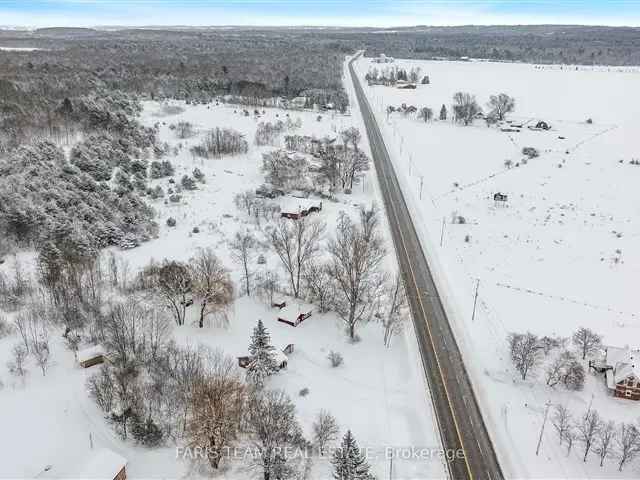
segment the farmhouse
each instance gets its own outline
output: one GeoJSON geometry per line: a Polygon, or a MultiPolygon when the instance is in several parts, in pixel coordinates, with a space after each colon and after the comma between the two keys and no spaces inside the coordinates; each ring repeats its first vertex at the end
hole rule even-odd
{"type": "Polygon", "coordinates": [[[606,384],[615,397],[624,398],[634,400],[640,400],[640,349],[632,349],[627,346],[623,348],[617,347],[606,347],[601,360],[597,362],[591,362],[590,365],[597,371],[604,372],[605,376],[606,384]]]}
{"type": "Polygon", "coordinates": [[[84,368],[88,368],[95,365],[104,363],[106,355],[105,351],[101,345],[96,345],[91,347],[78,351],[77,358],[79,365],[84,368]]]}
{"type": "Polygon", "coordinates": [[[318,212],[322,210],[322,201],[314,199],[291,197],[286,197],[282,200],[281,207],[281,215],[282,217],[296,220],[306,216],[314,212],[318,212]]]}
{"type": "Polygon", "coordinates": [[[106,448],[102,448],[92,452],[90,456],[75,477],[78,478],[100,480],[126,480],[126,470],[127,460],[123,457],[112,451],[106,448]]]}
{"type": "Polygon", "coordinates": [[[374,63],[393,63],[395,58],[391,57],[387,57],[384,53],[380,53],[378,57],[373,58],[372,61],[374,63]]]}

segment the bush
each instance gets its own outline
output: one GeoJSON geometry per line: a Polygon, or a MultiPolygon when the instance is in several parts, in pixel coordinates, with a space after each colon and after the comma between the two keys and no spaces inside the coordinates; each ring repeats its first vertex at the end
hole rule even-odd
{"type": "Polygon", "coordinates": [[[166,161],[159,162],[157,161],[152,161],[150,169],[150,177],[153,179],[157,179],[165,177],[171,176],[175,173],[175,169],[171,163],[172,162],[166,161]]]}
{"type": "Polygon", "coordinates": [[[5,337],[9,335],[13,332],[12,326],[7,322],[5,317],[0,315],[0,339],[5,337]]]}
{"type": "Polygon", "coordinates": [[[169,198],[170,202],[175,203],[179,203],[181,200],[181,196],[177,194],[171,194],[169,198]]]}
{"type": "Polygon", "coordinates": [[[335,368],[343,364],[344,359],[340,353],[331,350],[327,356],[330,362],[332,367],[335,368]]]}
{"type": "Polygon", "coordinates": [[[175,218],[171,217],[169,217],[166,222],[167,226],[170,227],[175,227],[177,223],[175,218]]]}
{"type": "Polygon", "coordinates": [[[194,178],[199,182],[201,183],[205,183],[205,176],[203,172],[198,168],[196,167],[193,171],[192,173],[194,178]]]}
{"type": "Polygon", "coordinates": [[[193,227],[192,232],[192,233],[196,234],[200,232],[199,227],[195,226],[197,227],[193,227]]]}
{"type": "Polygon", "coordinates": [[[197,189],[196,183],[195,180],[187,175],[184,175],[181,180],[181,185],[184,189],[189,190],[193,190],[197,189]]]}
{"type": "Polygon", "coordinates": [[[539,153],[537,149],[533,147],[523,147],[522,152],[522,154],[526,156],[530,159],[531,159],[535,158],[539,156],[539,153]]]}
{"type": "Polygon", "coordinates": [[[299,392],[299,396],[302,397],[306,397],[309,393],[310,392],[309,388],[305,387],[306,388],[302,388],[299,392]]]}

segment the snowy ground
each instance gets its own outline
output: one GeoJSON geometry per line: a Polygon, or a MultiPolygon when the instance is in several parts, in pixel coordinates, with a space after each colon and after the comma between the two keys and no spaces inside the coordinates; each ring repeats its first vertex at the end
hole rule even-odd
{"type": "MultiPolygon", "coordinates": [[[[230,356],[244,355],[252,328],[260,317],[264,321],[276,345],[295,344],[295,352],[290,356],[288,369],[270,380],[269,386],[284,388],[295,401],[303,428],[308,432],[314,416],[322,408],[330,410],[337,418],[342,430],[352,429],[361,447],[372,449],[374,456],[370,460],[381,479],[389,467],[383,449],[388,446],[397,448],[413,446],[437,449],[439,444],[411,329],[394,339],[390,348],[384,348],[381,327],[375,323],[361,327],[362,342],[350,345],[335,314],[315,314],[296,329],[277,322],[275,312],[256,299],[240,297],[230,313],[229,326],[211,325],[202,330],[189,326],[176,329],[175,336],[180,342],[201,343],[222,349],[230,356]],[[330,349],[342,353],[346,362],[337,369],[332,369],[326,357],[330,349]],[[306,397],[299,396],[298,392],[305,387],[310,391],[306,397]]],[[[33,364],[25,385],[15,384],[4,368],[11,347],[18,339],[14,336],[0,340],[0,377],[6,385],[0,392],[0,410],[3,414],[3,433],[0,437],[0,477],[24,478],[36,476],[49,465],[48,477],[71,476],[88,451],[91,442],[97,447],[105,446],[128,458],[128,478],[177,478],[189,475],[189,464],[175,459],[175,447],[150,450],[119,440],[103,419],[100,411],[87,396],[84,384],[91,371],[78,368],[57,337],[52,346],[55,364],[44,379],[33,364]]],[[[226,106],[184,106],[184,113],[165,116],[159,103],[146,103],[142,119],[145,124],[161,123],[160,138],[172,145],[180,143],[168,125],[183,120],[193,122],[202,133],[187,141],[177,157],[169,159],[176,165],[176,181],[197,167],[205,173],[207,182],[194,192],[183,192],[182,203],[164,205],[162,199],[154,202],[160,226],[159,238],[132,250],[115,253],[128,264],[130,277],[151,260],[173,259],[186,260],[200,247],[212,246],[230,269],[236,268],[228,258],[226,242],[238,229],[253,228],[252,222],[232,204],[234,193],[258,187],[264,180],[260,171],[261,153],[270,149],[252,145],[258,119],[241,115],[242,107],[226,106]],[[216,160],[193,159],[187,148],[198,142],[205,130],[217,126],[234,128],[244,133],[251,144],[248,154],[216,160]],[[169,229],[165,222],[170,215],[177,220],[177,226],[169,229]],[[191,233],[194,226],[199,226],[200,233],[191,233]]],[[[356,204],[379,201],[375,172],[371,171],[350,196],[341,196],[336,203],[325,201],[321,214],[331,234],[339,210],[356,213],[356,204]]],[[[303,124],[298,133],[321,136],[361,122],[356,110],[353,116],[327,115],[319,123],[314,112],[289,112],[293,118],[301,117],[303,124]]],[[[393,478],[401,479],[443,477],[444,467],[438,457],[427,461],[395,460],[393,478]]],[[[328,461],[316,461],[313,473],[313,479],[331,478],[328,461]]],[[[286,111],[269,108],[260,121],[285,119],[286,111]]],[[[278,269],[276,259],[267,252],[267,268],[278,269]]],[[[245,473],[227,473],[224,478],[254,478],[245,473]]],[[[161,184],[166,192],[169,183],[164,179],[153,182],[161,184]]],[[[395,261],[390,252],[388,265],[392,269],[395,261]]],[[[22,255],[21,260],[26,263],[33,256],[22,255]]],[[[234,278],[239,279],[239,272],[233,271],[234,278]]],[[[9,260],[2,268],[11,268],[9,260]]]]}
{"type": "MultiPolygon", "coordinates": [[[[581,325],[603,334],[606,345],[637,345],[640,340],[640,297],[636,294],[640,268],[640,189],[640,167],[628,162],[640,158],[637,144],[640,97],[632,95],[640,78],[638,69],[536,67],[532,65],[479,62],[437,62],[400,60],[396,64],[407,69],[419,65],[422,75],[430,75],[431,84],[408,90],[382,86],[365,87],[392,156],[406,196],[434,268],[468,366],[506,473],[513,476],[566,478],[637,477],[638,465],[619,473],[613,460],[600,469],[594,455],[583,464],[579,445],[569,457],[558,446],[557,434],[548,424],[539,458],[534,453],[546,402],[566,404],[577,416],[585,412],[593,397],[593,405],[607,420],[630,420],[640,417],[640,404],[610,397],[601,378],[589,375],[583,392],[575,393],[547,388],[541,378],[521,383],[510,365],[505,339],[509,332],[531,331],[537,334],[568,336],[581,325]],[[479,122],[469,128],[438,121],[428,123],[396,113],[387,118],[384,108],[403,104],[432,108],[436,118],[443,103],[451,112],[452,95],[459,90],[475,94],[483,107],[491,94],[507,93],[516,98],[516,112],[508,118],[519,124],[544,120],[553,125],[551,131],[532,131],[525,128],[519,133],[505,133],[479,122]],[[522,147],[536,147],[541,156],[523,164],[522,147]],[[471,323],[474,291],[479,279],[479,312],[471,323]],[[493,196],[497,191],[509,195],[507,207],[494,205],[493,196]],[[465,225],[451,224],[452,214],[465,217],[465,225]],[[506,169],[505,160],[511,160],[514,166],[506,169]]],[[[371,65],[368,59],[360,59],[356,64],[362,78],[371,65]]]]}

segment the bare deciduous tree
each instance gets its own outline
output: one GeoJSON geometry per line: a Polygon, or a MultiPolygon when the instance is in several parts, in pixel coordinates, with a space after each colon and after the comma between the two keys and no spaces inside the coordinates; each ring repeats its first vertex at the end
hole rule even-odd
{"type": "Polygon", "coordinates": [[[600,458],[600,466],[602,467],[605,459],[611,452],[613,445],[613,441],[616,435],[616,429],[615,422],[611,421],[603,422],[600,429],[598,430],[596,438],[596,445],[595,450],[598,454],[600,458]]]}
{"type": "Polygon", "coordinates": [[[312,426],[313,432],[313,439],[318,449],[321,456],[323,456],[325,448],[328,444],[338,439],[339,429],[336,419],[326,410],[320,410],[312,426]]]}
{"type": "Polygon", "coordinates": [[[588,454],[602,426],[602,422],[597,411],[592,409],[584,415],[577,424],[577,432],[579,440],[584,444],[584,455],[583,460],[585,463],[588,454]]]}
{"type": "Polygon", "coordinates": [[[193,290],[200,303],[199,326],[201,329],[204,325],[205,316],[223,314],[232,302],[234,293],[233,284],[229,276],[229,272],[222,264],[211,248],[200,248],[191,260],[190,265],[192,270],[193,286],[193,290]]]}
{"type": "Polygon", "coordinates": [[[253,392],[249,397],[245,418],[246,423],[256,457],[251,459],[252,467],[261,469],[264,480],[286,478],[283,474],[285,470],[293,469],[296,465],[290,465],[295,459],[285,457],[284,453],[287,448],[306,448],[307,446],[296,418],[295,405],[283,390],[268,390],[260,392],[253,392]]]}
{"type": "Polygon", "coordinates": [[[207,453],[207,458],[212,468],[218,469],[221,461],[237,439],[245,397],[245,387],[240,377],[237,365],[231,357],[226,357],[220,352],[212,352],[206,359],[206,371],[200,380],[195,384],[193,394],[191,398],[191,412],[187,429],[188,445],[193,448],[200,448],[207,453]]]}
{"type": "Polygon", "coordinates": [[[541,350],[538,343],[538,337],[530,332],[523,334],[511,333],[508,338],[510,350],[511,359],[517,371],[521,374],[522,380],[526,380],[527,374],[540,362],[541,350]]]}
{"type": "Polygon", "coordinates": [[[192,302],[191,295],[193,285],[191,272],[188,266],[181,262],[165,260],[160,266],[153,264],[146,267],[143,273],[152,288],[166,306],[172,313],[177,325],[180,326],[184,324],[186,316],[186,310],[192,302]]]}
{"type": "Polygon", "coordinates": [[[463,122],[465,126],[471,124],[478,113],[482,111],[476,100],[475,96],[464,92],[458,92],[454,94],[453,100],[454,102],[453,109],[456,122],[463,122]]]}
{"type": "Polygon", "coordinates": [[[515,99],[504,93],[501,93],[497,95],[491,95],[488,103],[488,107],[492,115],[498,120],[502,121],[508,113],[512,112],[515,108],[515,99]]]}
{"type": "Polygon", "coordinates": [[[234,262],[241,265],[243,272],[243,276],[244,290],[247,296],[251,296],[251,281],[253,274],[252,270],[250,266],[252,264],[257,244],[255,237],[247,231],[243,232],[237,232],[233,240],[230,245],[230,251],[232,259],[234,262]]]}
{"type": "Polygon", "coordinates": [[[619,471],[622,471],[625,465],[636,457],[640,452],[640,428],[631,423],[622,422],[619,427],[618,432],[615,438],[615,443],[617,448],[619,461],[618,466],[619,471]]]}
{"type": "Polygon", "coordinates": [[[405,310],[408,305],[406,294],[404,287],[404,283],[400,274],[398,273],[393,281],[387,288],[383,298],[384,306],[384,313],[381,319],[384,331],[384,345],[388,347],[390,346],[392,336],[400,332],[402,328],[405,317],[405,310]]]}
{"type": "Polygon", "coordinates": [[[325,229],[325,223],[304,217],[297,220],[280,219],[269,233],[269,240],[274,250],[281,261],[289,277],[290,287],[295,298],[300,297],[300,282],[305,268],[313,259],[319,250],[321,239],[325,229]]]}
{"type": "Polygon", "coordinates": [[[25,363],[28,356],[28,352],[25,347],[21,344],[17,344],[13,346],[11,352],[12,356],[10,361],[7,364],[8,369],[11,374],[15,376],[20,378],[24,378],[27,374],[27,370],[25,367],[25,363]]]}
{"type": "Polygon", "coordinates": [[[330,306],[331,300],[335,292],[335,287],[328,270],[327,265],[320,264],[312,260],[307,266],[303,275],[308,294],[311,301],[317,303],[322,313],[328,312],[330,306]]]}
{"type": "Polygon", "coordinates": [[[337,296],[334,303],[336,310],[347,326],[348,335],[352,341],[356,340],[356,326],[370,311],[376,297],[379,293],[383,285],[384,277],[379,267],[386,253],[383,240],[378,231],[378,220],[376,208],[372,206],[371,210],[361,209],[359,223],[355,224],[346,214],[342,214],[338,220],[336,237],[329,242],[328,248],[331,258],[329,269],[330,274],[336,283],[337,296]]]}
{"type": "Polygon", "coordinates": [[[594,353],[601,344],[602,340],[602,337],[591,330],[581,326],[573,335],[572,340],[574,344],[582,353],[583,360],[586,359],[586,356],[594,353]]]}
{"type": "Polygon", "coordinates": [[[560,444],[565,440],[567,433],[571,427],[572,423],[572,416],[569,410],[564,406],[559,404],[554,406],[554,410],[551,421],[559,436],[560,444]]]}

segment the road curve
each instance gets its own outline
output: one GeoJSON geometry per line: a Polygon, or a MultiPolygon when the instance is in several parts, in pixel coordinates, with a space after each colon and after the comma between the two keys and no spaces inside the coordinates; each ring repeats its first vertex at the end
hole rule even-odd
{"type": "Polygon", "coordinates": [[[483,479],[498,480],[504,478],[480,411],[458,347],[404,198],[391,161],[375,118],[353,66],[353,62],[360,56],[360,51],[348,64],[369,141],[396,253],[409,301],[423,367],[428,383],[442,444],[446,452],[459,452],[447,461],[449,475],[453,480],[472,479],[483,479]]]}

